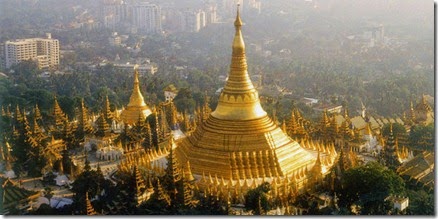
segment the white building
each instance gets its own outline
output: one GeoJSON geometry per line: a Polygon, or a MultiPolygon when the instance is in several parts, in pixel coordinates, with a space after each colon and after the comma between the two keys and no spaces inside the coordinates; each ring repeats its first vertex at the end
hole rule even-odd
{"type": "MultiPolygon", "coordinates": [[[[156,64],[154,63],[146,63],[144,64],[138,65],[137,69],[140,75],[154,74],[157,72],[158,68],[156,64]]],[[[124,71],[130,71],[130,73],[136,64],[114,64],[114,67],[117,69],[124,71]]]]}
{"type": "Polygon", "coordinates": [[[146,3],[140,3],[131,6],[132,18],[132,22],[134,26],[138,28],[138,29],[147,33],[159,33],[162,31],[161,22],[161,8],[158,6],[154,4],[146,3]]]}
{"type": "Polygon", "coordinates": [[[120,0],[105,0],[101,3],[103,3],[100,8],[101,8],[101,20],[106,28],[112,29],[116,29],[119,24],[120,24],[124,21],[126,21],[129,14],[127,5],[124,1],[120,0]]]}
{"type": "Polygon", "coordinates": [[[120,46],[122,41],[122,38],[119,36],[118,36],[117,32],[113,32],[112,36],[108,38],[109,42],[110,45],[115,46],[120,46]]]}
{"type": "Polygon", "coordinates": [[[206,13],[204,11],[200,10],[201,11],[198,11],[200,18],[200,28],[204,28],[205,27],[207,22],[206,17],[206,13]]]}
{"type": "Polygon", "coordinates": [[[318,103],[319,100],[317,99],[304,97],[302,101],[305,105],[309,106],[313,106],[313,105],[318,103]]]}
{"type": "Polygon", "coordinates": [[[393,208],[398,210],[401,211],[405,210],[409,205],[409,199],[408,197],[392,196],[393,195],[386,197],[385,201],[389,201],[393,204],[393,208]]]}
{"type": "Polygon", "coordinates": [[[168,85],[164,90],[164,93],[166,101],[167,102],[171,101],[175,98],[178,93],[178,91],[174,85],[172,84],[168,85]]]}
{"type": "Polygon", "coordinates": [[[206,16],[206,22],[207,24],[216,23],[217,21],[217,7],[215,6],[211,6],[207,9],[206,16]]]}
{"type": "Polygon", "coordinates": [[[5,68],[10,68],[12,65],[20,63],[22,61],[29,60],[33,60],[37,61],[39,69],[56,68],[58,67],[60,61],[59,57],[59,41],[56,39],[52,39],[50,33],[47,33],[47,38],[38,38],[20,39],[12,41],[6,41],[4,50],[5,64],[5,68]]]}
{"type": "Polygon", "coordinates": [[[191,10],[183,12],[181,22],[182,30],[188,32],[199,32],[201,28],[205,27],[206,25],[206,16],[205,12],[201,10],[196,11],[192,11],[191,10]]]}

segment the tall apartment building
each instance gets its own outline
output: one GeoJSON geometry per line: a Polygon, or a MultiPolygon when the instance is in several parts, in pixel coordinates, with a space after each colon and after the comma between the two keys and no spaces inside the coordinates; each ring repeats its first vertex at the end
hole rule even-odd
{"type": "Polygon", "coordinates": [[[199,10],[198,13],[199,13],[200,21],[200,28],[204,28],[205,27],[207,22],[206,19],[206,14],[203,10],[199,10]]]}
{"type": "Polygon", "coordinates": [[[202,10],[192,11],[194,10],[189,10],[182,13],[182,18],[181,23],[182,29],[183,31],[192,32],[199,32],[200,30],[201,29],[205,27],[207,22],[206,17],[206,13],[202,10]]]}
{"type": "Polygon", "coordinates": [[[139,29],[141,31],[143,31],[147,33],[160,33],[162,29],[161,24],[161,7],[154,4],[146,3],[139,3],[131,6],[132,17],[132,21],[133,25],[139,29]]]}
{"type": "Polygon", "coordinates": [[[217,21],[217,8],[214,4],[214,6],[210,6],[207,8],[206,17],[206,23],[210,24],[212,23],[216,23],[217,21]]]}
{"type": "Polygon", "coordinates": [[[114,30],[118,28],[121,24],[129,20],[130,13],[129,10],[129,6],[125,1],[119,0],[104,0],[101,9],[100,13],[101,20],[104,26],[107,28],[114,30]]]}
{"type": "Polygon", "coordinates": [[[57,68],[60,62],[59,57],[59,41],[56,39],[52,39],[50,33],[48,33],[46,38],[40,38],[20,39],[12,41],[5,41],[4,47],[5,67],[9,68],[13,65],[25,60],[33,60],[37,61],[39,69],[57,68]]]}

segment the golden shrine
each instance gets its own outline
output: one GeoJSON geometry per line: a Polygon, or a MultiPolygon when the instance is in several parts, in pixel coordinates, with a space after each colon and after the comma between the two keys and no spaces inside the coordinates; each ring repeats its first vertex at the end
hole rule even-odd
{"type": "Polygon", "coordinates": [[[137,122],[138,121],[140,116],[144,117],[142,118],[147,118],[151,113],[151,111],[149,107],[145,104],[143,96],[141,93],[139,85],[138,75],[138,71],[136,68],[134,71],[134,79],[133,90],[131,96],[130,95],[130,100],[127,106],[121,113],[120,117],[125,124],[131,125],[137,122]]]}
{"type": "Polygon", "coordinates": [[[232,56],[229,75],[225,87],[220,95],[217,107],[199,127],[190,135],[178,142],[177,155],[181,163],[190,162],[192,174],[198,175],[205,174],[219,178],[232,180],[292,176],[301,170],[312,168],[316,161],[316,156],[309,153],[287,135],[269,117],[261,106],[258,94],[251,81],[248,73],[245,52],[245,46],[241,31],[242,22],[238,10],[234,25],[236,30],[232,47],[232,56]]]}

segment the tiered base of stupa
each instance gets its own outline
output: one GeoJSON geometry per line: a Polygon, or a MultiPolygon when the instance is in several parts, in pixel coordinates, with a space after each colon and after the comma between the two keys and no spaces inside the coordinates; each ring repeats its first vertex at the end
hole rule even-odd
{"type": "Polygon", "coordinates": [[[127,124],[131,124],[131,125],[138,122],[139,120],[139,118],[146,118],[152,113],[149,107],[145,105],[143,106],[127,106],[122,112],[120,116],[121,120],[125,122],[127,124]]]}
{"type": "Polygon", "coordinates": [[[178,142],[177,154],[182,163],[190,162],[192,173],[198,175],[206,174],[226,179],[246,179],[283,176],[292,175],[297,171],[307,167],[311,168],[314,165],[316,158],[305,150],[296,142],[283,133],[281,129],[267,116],[251,120],[237,120],[231,121],[218,119],[210,115],[210,117],[189,136],[178,142]]]}

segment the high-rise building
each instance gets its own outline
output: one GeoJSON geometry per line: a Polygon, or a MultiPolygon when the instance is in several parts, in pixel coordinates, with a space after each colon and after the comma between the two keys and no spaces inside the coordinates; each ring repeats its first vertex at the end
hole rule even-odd
{"type": "Polygon", "coordinates": [[[217,21],[217,7],[215,6],[211,6],[207,9],[206,16],[206,22],[207,24],[216,23],[217,21]]]}
{"type": "Polygon", "coordinates": [[[200,21],[200,28],[204,28],[206,25],[206,13],[203,11],[201,10],[197,13],[199,13],[200,21]]]}
{"type": "Polygon", "coordinates": [[[59,41],[56,39],[52,39],[50,33],[47,33],[47,38],[40,38],[20,39],[12,41],[6,41],[4,47],[5,67],[9,68],[13,65],[25,60],[33,60],[37,61],[39,69],[56,68],[59,64],[59,41]]]}
{"type": "Polygon", "coordinates": [[[117,29],[121,26],[120,25],[129,20],[129,16],[130,16],[128,4],[126,2],[119,0],[105,0],[101,8],[101,13],[100,17],[102,22],[105,27],[113,30],[117,29]]]}
{"type": "Polygon", "coordinates": [[[199,32],[200,29],[204,27],[205,27],[206,20],[205,17],[205,12],[201,11],[194,11],[191,10],[183,12],[181,23],[182,22],[181,26],[183,31],[192,32],[199,32]]]}
{"type": "Polygon", "coordinates": [[[138,28],[138,29],[147,33],[160,33],[162,29],[161,24],[161,7],[154,4],[146,3],[140,3],[131,6],[132,18],[132,22],[134,26],[138,28]]]}

